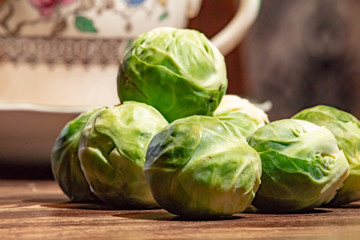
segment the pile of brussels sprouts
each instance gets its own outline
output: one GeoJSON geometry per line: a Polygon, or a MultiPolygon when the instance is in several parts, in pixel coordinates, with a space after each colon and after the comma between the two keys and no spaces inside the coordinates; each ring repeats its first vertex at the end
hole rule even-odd
{"type": "Polygon", "coordinates": [[[158,28],[137,37],[121,62],[117,79],[120,105],[95,109],[81,114],[75,119],[66,124],[56,141],[52,153],[51,163],[54,176],[63,191],[71,200],[80,202],[101,201],[119,209],[144,209],[161,207],[174,214],[194,219],[226,217],[244,211],[252,204],[258,211],[283,213],[307,211],[320,206],[336,206],[360,200],[360,121],[349,113],[327,106],[318,106],[303,110],[291,118],[270,122],[265,112],[245,99],[232,95],[225,95],[227,88],[226,68],[223,56],[205,36],[197,31],[169,28],[158,28]]]}

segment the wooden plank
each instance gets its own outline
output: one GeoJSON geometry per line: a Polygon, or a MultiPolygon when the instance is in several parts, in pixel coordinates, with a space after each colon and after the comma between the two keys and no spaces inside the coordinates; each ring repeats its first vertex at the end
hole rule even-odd
{"type": "Polygon", "coordinates": [[[237,214],[230,218],[214,221],[188,221],[173,215],[161,209],[151,210],[115,210],[101,204],[88,204],[70,203],[54,181],[0,181],[0,235],[2,240],[9,239],[138,239],[253,239],[265,238],[286,239],[292,238],[301,239],[359,239],[360,229],[360,201],[340,208],[319,208],[312,212],[301,214],[265,214],[243,213],[237,214]]]}

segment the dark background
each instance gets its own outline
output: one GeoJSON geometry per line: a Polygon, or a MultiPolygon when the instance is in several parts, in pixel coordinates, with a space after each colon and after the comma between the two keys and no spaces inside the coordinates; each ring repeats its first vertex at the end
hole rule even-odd
{"type": "Polygon", "coordinates": [[[356,0],[264,0],[260,15],[248,36],[242,49],[243,53],[244,69],[246,76],[243,80],[247,82],[246,94],[260,101],[270,99],[273,103],[273,109],[269,112],[270,120],[290,117],[302,109],[320,104],[333,106],[349,112],[360,118],[360,81],[359,77],[360,63],[360,1],[356,0]]]}
{"type": "MultiPolygon", "coordinates": [[[[229,83],[228,93],[235,94],[261,102],[269,100],[273,103],[273,107],[268,113],[271,121],[290,117],[302,109],[320,104],[330,105],[349,112],[360,118],[360,13],[360,0],[263,0],[259,16],[243,42],[226,57],[229,83]]],[[[204,0],[202,11],[198,17],[190,21],[189,27],[201,30],[210,38],[229,22],[236,10],[236,0],[204,0]]]]}

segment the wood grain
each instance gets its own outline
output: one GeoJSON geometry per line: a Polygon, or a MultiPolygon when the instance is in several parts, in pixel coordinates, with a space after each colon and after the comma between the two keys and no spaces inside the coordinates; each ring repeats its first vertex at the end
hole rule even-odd
{"type": "Polygon", "coordinates": [[[116,210],[100,204],[90,204],[70,203],[54,181],[18,181],[0,181],[0,239],[109,239],[260,239],[264,238],[285,239],[359,239],[360,235],[360,201],[340,208],[329,208],[317,209],[313,212],[301,214],[265,214],[245,213],[237,214],[230,218],[210,221],[187,221],[160,209],[152,210],[116,210]]]}

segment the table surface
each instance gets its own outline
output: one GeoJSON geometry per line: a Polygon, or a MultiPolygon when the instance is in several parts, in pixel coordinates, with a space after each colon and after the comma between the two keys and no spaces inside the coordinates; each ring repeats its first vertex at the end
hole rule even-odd
{"type": "Polygon", "coordinates": [[[202,221],[189,221],[173,215],[161,209],[153,210],[115,210],[101,204],[92,204],[70,203],[55,182],[46,180],[38,181],[2,180],[0,184],[0,239],[4,240],[9,239],[260,239],[264,238],[279,239],[360,239],[360,202],[353,203],[340,208],[317,208],[313,212],[298,214],[273,214],[243,213],[237,214],[227,219],[202,221]]]}

